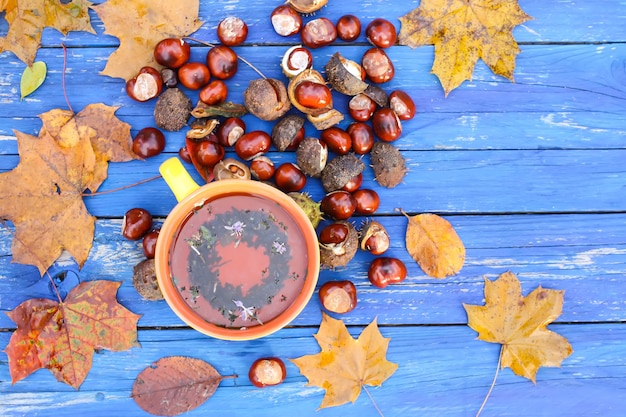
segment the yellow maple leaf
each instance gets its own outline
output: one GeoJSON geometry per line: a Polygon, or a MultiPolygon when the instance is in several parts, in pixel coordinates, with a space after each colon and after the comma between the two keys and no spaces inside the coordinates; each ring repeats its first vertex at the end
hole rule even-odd
{"type": "Polygon", "coordinates": [[[485,278],[485,306],[463,304],[468,316],[468,325],[479,333],[478,340],[502,344],[501,359],[501,366],[511,368],[515,374],[525,377],[535,382],[538,369],[542,366],[557,367],[572,353],[572,347],[566,338],[545,328],[561,314],[563,303],[563,295],[564,291],[545,289],[540,286],[525,297],[522,296],[520,282],[514,273],[508,272],[501,274],[495,282],[485,278]]]}
{"type": "Polygon", "coordinates": [[[375,320],[366,327],[357,339],[352,338],[343,322],[324,314],[318,333],[314,335],[321,348],[321,352],[313,355],[307,355],[291,360],[309,380],[308,384],[324,388],[326,392],[321,404],[320,408],[335,406],[356,401],[363,385],[379,386],[395,372],[398,365],[386,360],[386,353],[390,339],[382,337],[375,320]]]}
{"type": "Polygon", "coordinates": [[[96,12],[105,25],[105,33],[119,38],[120,46],[110,57],[102,74],[127,80],[135,76],[143,66],[159,66],[154,59],[153,52],[155,46],[160,40],[171,37],[181,37],[186,36],[196,31],[203,23],[198,19],[199,5],[199,0],[109,0],[102,4],[92,7],[96,12]]]}
{"type": "Polygon", "coordinates": [[[85,31],[91,33],[95,33],[89,17],[88,10],[92,3],[86,0],[57,1],[45,0],[0,0],[0,12],[5,12],[5,18],[9,25],[6,37],[0,39],[0,52],[10,50],[22,61],[30,67],[33,63],[40,45],[41,37],[44,27],[53,27],[65,35],[71,31],[85,31]]]}
{"type": "Polygon", "coordinates": [[[520,50],[512,34],[514,27],[532,18],[521,10],[516,0],[423,0],[418,8],[399,18],[402,24],[398,43],[412,47],[435,44],[435,58],[432,70],[440,80],[446,95],[464,81],[470,79],[477,60],[482,59],[494,73],[512,80],[515,67],[515,59],[520,50]]]}

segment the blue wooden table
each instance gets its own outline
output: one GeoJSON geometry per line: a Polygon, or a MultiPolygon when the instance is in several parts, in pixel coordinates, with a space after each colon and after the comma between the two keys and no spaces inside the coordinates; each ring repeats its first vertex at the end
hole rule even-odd
{"type": "MultiPolygon", "coordinates": [[[[385,190],[374,183],[372,171],[366,169],[365,181],[379,192],[383,203],[374,217],[388,228],[393,240],[389,254],[406,262],[410,275],[402,284],[379,290],[369,284],[365,272],[372,257],[360,252],[348,267],[322,271],[319,282],[350,278],[358,288],[358,308],[342,317],[354,336],[377,316],[383,336],[391,338],[387,359],[400,365],[396,373],[380,387],[369,390],[386,416],[474,416],[490,387],[500,346],[475,340],[476,333],[468,327],[462,303],[483,304],[483,277],[493,278],[509,269],[519,276],[525,294],[538,286],[565,290],[564,312],[550,328],[568,338],[575,352],[558,368],[540,368],[535,385],[505,369],[500,375],[482,416],[586,416],[623,417],[626,411],[626,2],[614,0],[597,0],[592,2],[522,0],[519,5],[533,18],[513,31],[520,46],[514,84],[493,74],[480,62],[472,79],[446,97],[432,73],[433,47],[389,49],[397,75],[384,89],[405,89],[417,103],[419,114],[405,125],[398,143],[411,169],[400,187],[385,190]],[[452,223],[467,247],[466,265],[458,275],[440,281],[426,276],[409,256],[403,243],[407,219],[394,210],[399,207],[412,214],[428,212],[441,214],[452,223]]],[[[97,219],[94,243],[88,260],[78,275],[72,272],[60,287],[66,292],[81,279],[122,281],[117,300],[140,317],[138,335],[141,347],[122,352],[97,352],[89,375],[78,391],[58,381],[45,369],[12,386],[5,352],[0,353],[0,416],[146,416],[129,396],[133,382],[140,371],[163,356],[186,355],[210,361],[222,375],[239,374],[239,378],[225,380],[212,398],[188,415],[271,416],[279,415],[368,416],[378,415],[365,393],[353,404],[317,411],[324,392],[306,385],[306,378],[287,360],[287,380],[277,387],[257,389],[246,378],[250,364],[261,355],[294,358],[320,351],[313,337],[321,321],[321,306],[315,296],[292,325],[270,336],[251,342],[228,342],[209,338],[185,326],[163,301],[144,301],[131,283],[133,266],[144,258],[139,244],[120,236],[122,216],[131,207],[144,207],[161,222],[176,202],[162,179],[121,191],[85,198],[87,208],[97,219]]],[[[67,46],[67,92],[75,112],[92,103],[120,106],[117,116],[132,126],[132,133],[153,124],[153,102],[137,103],[126,97],[123,81],[99,75],[119,40],[104,34],[104,27],[92,11],[96,35],[73,31],[66,37],[46,28],[38,58],[49,65],[47,82],[31,96],[20,102],[19,79],[24,66],[11,52],[0,54],[0,173],[13,169],[19,161],[14,130],[36,135],[42,125],[37,115],[55,108],[67,108],[62,92],[63,44],[67,46]]],[[[194,37],[216,43],[215,26],[225,16],[237,15],[246,21],[251,31],[245,44],[235,49],[268,76],[282,77],[278,59],[299,38],[281,38],[272,31],[268,15],[281,1],[202,1],[199,14],[205,22],[194,37]]],[[[11,263],[11,231],[0,226],[0,311],[8,312],[27,299],[38,297],[54,298],[49,285],[34,267],[11,263]]],[[[365,23],[382,16],[400,26],[398,18],[418,6],[420,1],[330,0],[330,5],[316,14],[333,20],[352,12],[365,23]]],[[[184,131],[167,134],[166,152],[149,160],[112,164],[102,190],[113,189],[157,175],[159,163],[176,153],[185,140],[184,131]]],[[[368,47],[362,34],[355,44],[337,44],[313,51],[319,70],[336,50],[356,61],[368,47]]],[[[248,81],[258,75],[242,65],[229,84],[231,100],[240,101],[248,81]]],[[[16,325],[4,314],[0,314],[0,347],[5,348],[16,325]]],[[[245,116],[249,129],[271,129],[271,124],[245,116]]],[[[320,186],[312,180],[306,189],[318,200],[324,195],[320,186]]],[[[294,160],[293,153],[270,153],[275,162],[294,160]]],[[[208,48],[195,45],[191,57],[202,60],[208,48]]],[[[77,271],[71,260],[64,259],[56,267],[77,271]]],[[[317,133],[307,124],[307,135],[317,133]]],[[[8,28],[3,20],[0,33],[8,28]]]]}

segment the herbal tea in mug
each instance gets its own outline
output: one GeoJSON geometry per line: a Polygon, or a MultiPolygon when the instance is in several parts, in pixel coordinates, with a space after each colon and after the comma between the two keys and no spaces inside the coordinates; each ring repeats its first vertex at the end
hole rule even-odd
{"type": "Polygon", "coordinates": [[[209,323],[226,328],[240,329],[261,326],[283,313],[301,293],[306,278],[308,263],[305,237],[295,221],[283,207],[267,198],[245,193],[235,193],[208,200],[195,206],[183,221],[175,234],[169,253],[169,261],[171,280],[185,302],[196,314],[209,323]]]}

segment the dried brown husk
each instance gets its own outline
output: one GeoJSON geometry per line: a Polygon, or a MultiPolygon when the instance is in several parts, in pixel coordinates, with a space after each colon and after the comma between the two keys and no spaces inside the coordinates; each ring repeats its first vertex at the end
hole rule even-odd
{"type": "Polygon", "coordinates": [[[313,125],[317,130],[324,130],[329,128],[341,122],[344,118],[343,114],[334,108],[322,114],[316,116],[312,115],[307,115],[307,118],[313,125]]]}
{"type": "Polygon", "coordinates": [[[306,14],[312,13],[322,8],[327,4],[328,0],[287,0],[287,3],[298,12],[306,14]]]}
{"type": "Polygon", "coordinates": [[[247,109],[244,105],[231,102],[226,102],[215,105],[209,105],[200,101],[192,111],[191,115],[198,119],[212,117],[241,117],[248,113],[247,109]]]}
{"type": "Polygon", "coordinates": [[[335,90],[345,95],[353,96],[363,92],[367,89],[368,85],[359,77],[349,70],[350,65],[351,66],[360,73],[361,66],[354,61],[349,60],[345,58],[337,51],[330,59],[325,68],[325,73],[328,81],[335,90]]]}
{"type": "Polygon", "coordinates": [[[282,81],[272,78],[252,79],[244,93],[244,101],[246,109],[252,114],[262,120],[268,121],[272,121],[281,117],[292,107],[288,96],[286,87],[282,81]]]}

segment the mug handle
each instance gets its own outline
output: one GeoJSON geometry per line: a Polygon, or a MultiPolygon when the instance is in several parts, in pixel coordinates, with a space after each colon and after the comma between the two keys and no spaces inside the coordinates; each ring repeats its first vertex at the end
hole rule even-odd
{"type": "Polygon", "coordinates": [[[191,177],[181,162],[177,157],[172,157],[163,162],[159,167],[159,171],[179,202],[194,191],[200,187],[191,177]]]}

